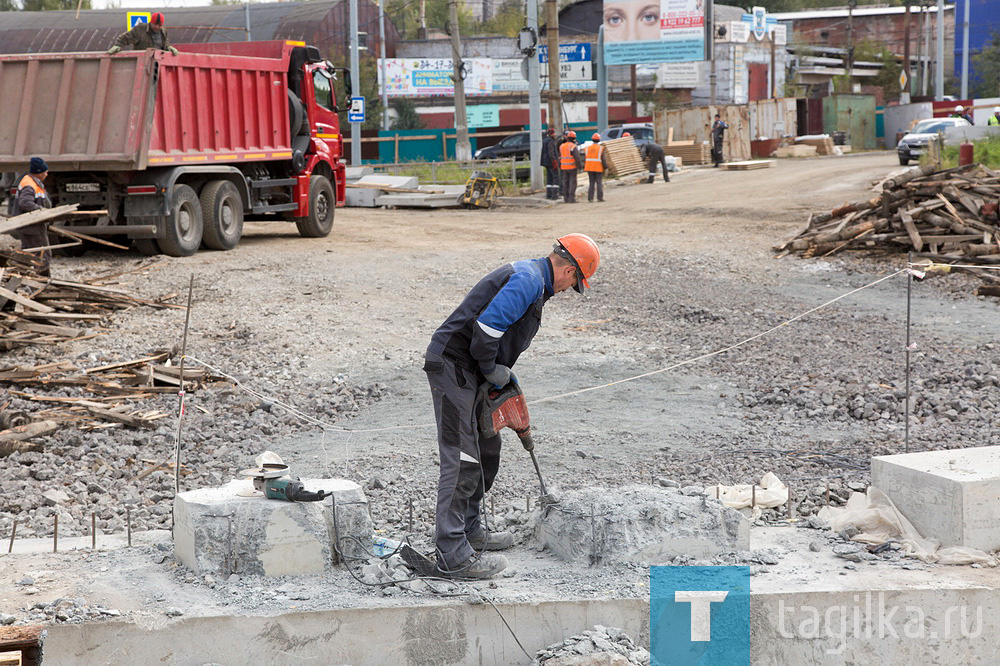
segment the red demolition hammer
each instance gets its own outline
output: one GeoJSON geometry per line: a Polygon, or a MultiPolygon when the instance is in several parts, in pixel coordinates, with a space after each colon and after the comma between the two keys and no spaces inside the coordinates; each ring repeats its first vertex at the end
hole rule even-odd
{"type": "Polygon", "coordinates": [[[488,438],[496,435],[504,428],[511,428],[518,436],[525,450],[529,452],[541,487],[540,503],[544,506],[558,503],[557,499],[548,493],[535,455],[527,404],[520,386],[512,381],[503,388],[498,389],[488,382],[481,384],[478,392],[479,412],[479,427],[481,435],[488,438]]]}

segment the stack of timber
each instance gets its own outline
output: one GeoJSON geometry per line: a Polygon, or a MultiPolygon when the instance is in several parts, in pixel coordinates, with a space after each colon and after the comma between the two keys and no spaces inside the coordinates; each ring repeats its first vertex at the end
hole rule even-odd
{"type": "Polygon", "coordinates": [[[807,136],[800,136],[795,139],[796,144],[806,145],[816,147],[818,155],[833,155],[837,153],[832,138],[828,135],[809,135],[807,136]]]}
{"type": "Polygon", "coordinates": [[[682,159],[685,164],[705,164],[711,162],[711,151],[708,144],[691,142],[690,145],[676,144],[669,144],[663,148],[667,154],[682,159]]]}
{"type": "Polygon", "coordinates": [[[751,161],[741,161],[724,163],[723,167],[728,170],[754,170],[758,169],[769,168],[773,166],[775,162],[774,160],[753,160],[751,161]]]}
{"type": "MultiPolygon", "coordinates": [[[[778,252],[800,254],[805,257],[825,257],[843,250],[880,250],[898,253],[912,252],[914,257],[936,264],[959,264],[1000,265],[1000,173],[978,164],[935,172],[933,166],[914,168],[883,182],[881,194],[868,200],[847,203],[831,211],[812,214],[806,226],[792,238],[775,247],[778,252]]],[[[987,282],[977,293],[988,295],[1000,295],[1000,271],[969,267],[955,269],[975,274],[987,282]]]]}
{"type": "Polygon", "coordinates": [[[605,149],[608,158],[610,175],[619,177],[645,172],[646,166],[632,137],[626,137],[601,142],[605,149]]]}

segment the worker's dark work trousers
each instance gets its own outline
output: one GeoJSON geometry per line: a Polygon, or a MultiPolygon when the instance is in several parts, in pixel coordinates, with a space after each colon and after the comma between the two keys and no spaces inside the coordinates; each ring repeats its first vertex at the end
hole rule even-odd
{"type": "Polygon", "coordinates": [[[587,173],[589,178],[588,201],[594,201],[595,189],[598,201],[603,201],[604,197],[603,182],[603,172],[598,172],[588,171],[587,173]]]}
{"type": "Polygon", "coordinates": [[[554,200],[559,198],[560,194],[559,173],[558,169],[546,168],[546,198],[554,200]]]}
{"type": "Polygon", "coordinates": [[[427,374],[431,390],[437,426],[440,462],[440,472],[437,503],[435,536],[440,566],[455,568],[476,554],[466,536],[482,530],[480,501],[491,487],[499,468],[501,439],[499,435],[486,439],[480,439],[475,407],[478,385],[477,373],[457,365],[450,359],[427,351],[424,369],[427,374]]]}
{"type": "Polygon", "coordinates": [[[721,138],[714,141],[712,153],[713,163],[717,166],[723,162],[723,141],[721,138]]]}
{"type": "Polygon", "coordinates": [[[562,170],[562,180],[564,203],[575,202],[576,191],[577,187],[577,169],[571,169],[569,170],[562,170]]]}
{"type": "Polygon", "coordinates": [[[669,182],[669,174],[667,162],[664,156],[658,158],[650,156],[648,163],[648,171],[649,173],[648,182],[652,183],[655,178],[657,171],[657,167],[658,165],[662,167],[663,175],[665,182],[669,182]]]}
{"type": "MultiPolygon", "coordinates": [[[[36,223],[22,228],[17,231],[20,238],[22,250],[28,250],[38,247],[45,247],[50,244],[47,232],[47,227],[45,223],[36,223]]],[[[44,263],[43,272],[47,272],[52,255],[51,250],[45,250],[38,253],[32,253],[44,263]]]]}

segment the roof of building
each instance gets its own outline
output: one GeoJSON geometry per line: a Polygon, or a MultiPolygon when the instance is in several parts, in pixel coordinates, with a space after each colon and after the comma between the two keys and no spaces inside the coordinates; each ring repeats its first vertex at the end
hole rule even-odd
{"type": "MultiPolygon", "coordinates": [[[[824,9],[788,12],[769,13],[768,16],[780,21],[787,21],[828,18],[845,18],[849,16],[849,10],[845,7],[841,8],[824,9]]],[[[890,15],[906,13],[906,7],[856,7],[853,11],[853,17],[890,15]]],[[[924,9],[928,12],[936,13],[937,6],[931,6],[924,9]]],[[[954,5],[945,5],[945,11],[954,10],[954,5]]],[[[919,7],[913,7],[912,13],[916,14],[920,12],[919,7]]]]}

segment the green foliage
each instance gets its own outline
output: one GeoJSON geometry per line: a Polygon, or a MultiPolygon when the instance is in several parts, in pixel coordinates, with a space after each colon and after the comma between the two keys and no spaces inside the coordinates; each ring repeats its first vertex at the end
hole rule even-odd
{"type": "MultiPolygon", "coordinates": [[[[419,3],[412,0],[385,0],[385,14],[390,17],[405,39],[417,39],[419,26],[419,3]]],[[[445,30],[448,23],[449,15],[448,0],[426,0],[426,23],[428,30],[445,30]]],[[[470,36],[476,33],[478,25],[473,18],[470,11],[461,1],[458,6],[459,27],[461,36],[470,36]]]]}
{"type": "Polygon", "coordinates": [[[998,81],[1000,81],[1000,32],[992,32],[990,43],[977,54],[971,56],[972,69],[974,73],[974,80],[970,81],[971,91],[974,97],[993,97],[998,96],[998,81]]]}
{"type": "Polygon", "coordinates": [[[525,14],[522,3],[515,0],[506,0],[501,6],[495,15],[488,20],[475,27],[476,34],[485,35],[500,35],[510,37],[516,37],[521,28],[525,26],[525,14]]]}
{"type": "Polygon", "coordinates": [[[899,77],[902,70],[902,65],[895,55],[882,44],[870,41],[862,41],[855,48],[854,61],[881,62],[882,66],[880,73],[874,77],[868,78],[868,84],[883,87],[886,100],[898,99],[900,95],[899,77]]]}
{"type": "MultiPolygon", "coordinates": [[[[1000,168],[1000,136],[994,135],[984,139],[974,142],[974,162],[982,164],[991,169],[1000,168]]],[[[951,168],[957,166],[959,154],[959,146],[945,146],[942,155],[942,168],[951,168]]]]}
{"type": "Polygon", "coordinates": [[[15,0],[0,0],[0,11],[15,11],[19,10],[19,6],[17,4],[15,0]]]}
{"type": "MultiPolygon", "coordinates": [[[[360,89],[352,91],[353,96],[365,96],[366,108],[366,121],[362,125],[362,129],[381,129],[382,123],[382,104],[378,82],[377,59],[374,55],[368,52],[361,52],[359,59],[359,68],[358,77],[360,89]]],[[[345,109],[349,102],[344,93],[346,84],[341,80],[343,73],[338,73],[338,80],[335,85],[335,92],[338,105],[345,109]]],[[[349,67],[349,61],[339,56],[332,47],[325,56],[335,67],[349,67]]],[[[341,122],[346,124],[346,113],[341,118],[341,122]]]]}
{"type": "Polygon", "coordinates": [[[423,129],[425,125],[423,121],[417,112],[414,100],[407,98],[398,98],[391,101],[390,105],[397,115],[392,124],[392,129],[403,130],[423,129]]]}
{"type": "MultiPolygon", "coordinates": [[[[66,10],[75,10],[78,5],[77,0],[23,0],[22,10],[27,11],[66,10]]],[[[90,0],[82,0],[81,9],[92,9],[90,0]]]]}
{"type": "MultiPolygon", "coordinates": [[[[846,0],[757,0],[753,5],[765,7],[768,12],[783,12],[834,7],[843,8],[846,4],[846,0]]],[[[906,4],[905,0],[858,0],[858,6],[876,4],[894,6],[902,6],[906,4]]],[[[916,0],[911,0],[911,4],[916,5],[916,0]]]]}

